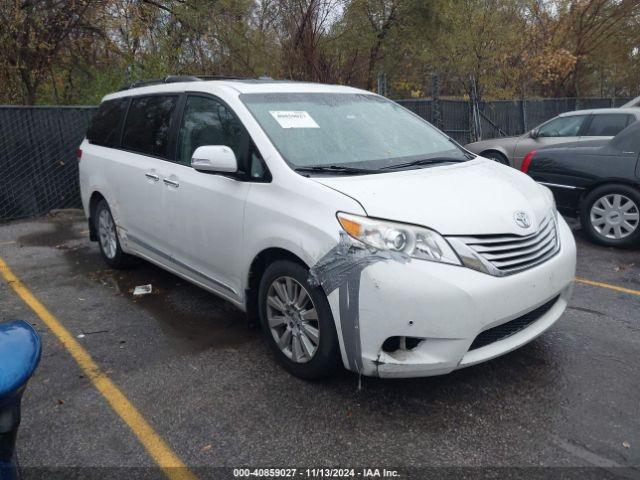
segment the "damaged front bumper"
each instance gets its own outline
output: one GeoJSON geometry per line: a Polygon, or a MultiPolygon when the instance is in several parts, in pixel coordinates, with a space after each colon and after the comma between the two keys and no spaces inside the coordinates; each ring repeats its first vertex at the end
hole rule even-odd
{"type": "Polygon", "coordinates": [[[339,333],[344,363],[348,369],[365,375],[385,377],[412,377],[438,375],[488,360],[511,351],[531,341],[555,323],[565,310],[571,294],[575,270],[576,253],[573,235],[564,221],[560,219],[558,227],[561,249],[554,257],[530,269],[510,276],[496,277],[461,267],[419,260],[403,261],[386,260],[372,263],[360,271],[358,281],[332,291],[329,300],[339,333]],[[393,337],[401,337],[400,348],[394,348],[393,337]]]}

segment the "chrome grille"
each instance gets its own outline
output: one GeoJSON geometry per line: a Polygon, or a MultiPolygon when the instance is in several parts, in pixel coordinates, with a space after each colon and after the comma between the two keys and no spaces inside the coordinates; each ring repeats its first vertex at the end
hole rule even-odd
{"type": "MultiPolygon", "coordinates": [[[[511,234],[501,235],[487,235],[455,237],[456,243],[460,242],[473,252],[475,259],[469,259],[469,254],[465,255],[465,263],[471,263],[475,260],[483,264],[488,273],[496,275],[508,275],[522,271],[544,262],[556,254],[560,248],[555,215],[549,215],[539,225],[537,232],[526,236],[520,236],[511,234]]],[[[470,268],[476,268],[469,264],[470,268]]],[[[456,248],[460,253],[461,249],[456,248]]]]}

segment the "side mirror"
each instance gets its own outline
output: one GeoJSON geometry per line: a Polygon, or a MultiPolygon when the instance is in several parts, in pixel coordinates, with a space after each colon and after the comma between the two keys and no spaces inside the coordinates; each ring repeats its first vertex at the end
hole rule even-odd
{"type": "Polygon", "coordinates": [[[535,129],[531,130],[529,134],[530,138],[535,139],[537,139],[539,136],[539,131],[536,127],[535,129]]]}
{"type": "Polygon", "coordinates": [[[238,171],[238,162],[232,149],[226,146],[200,146],[193,153],[191,161],[191,165],[195,170],[203,172],[230,173],[234,173],[238,171]]]}

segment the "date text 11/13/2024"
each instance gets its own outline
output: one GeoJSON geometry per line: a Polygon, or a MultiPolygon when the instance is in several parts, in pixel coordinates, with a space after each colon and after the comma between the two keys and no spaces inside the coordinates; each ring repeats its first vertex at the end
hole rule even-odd
{"type": "Polygon", "coordinates": [[[270,477],[275,478],[281,477],[324,478],[396,478],[401,476],[398,470],[379,468],[301,468],[234,468],[233,473],[234,478],[253,477],[257,477],[261,478],[270,477]]]}

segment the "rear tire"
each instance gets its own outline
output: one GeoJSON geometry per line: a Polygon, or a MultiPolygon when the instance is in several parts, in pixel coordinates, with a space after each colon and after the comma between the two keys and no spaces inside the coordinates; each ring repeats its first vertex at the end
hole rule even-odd
{"type": "Polygon", "coordinates": [[[481,156],[495,161],[502,164],[509,166],[510,164],[507,158],[502,154],[498,152],[492,151],[482,152],[481,156]]]}
{"type": "Polygon", "coordinates": [[[339,364],[339,345],[333,317],[324,291],[319,287],[310,287],[308,280],[308,270],[297,263],[287,260],[279,260],[268,266],[261,279],[258,296],[260,321],[268,343],[278,362],[291,374],[304,379],[317,379],[329,376],[335,372],[339,364]]]}
{"type": "Polygon", "coordinates": [[[584,199],[581,205],[580,216],[582,227],[591,240],[602,245],[617,247],[628,247],[640,244],[640,192],[635,188],[622,184],[611,184],[598,187],[589,193],[584,199]]]}
{"type": "Polygon", "coordinates": [[[118,269],[126,269],[134,266],[136,262],[136,258],[123,252],[119,240],[116,225],[107,202],[104,199],[99,201],[93,214],[95,231],[98,238],[98,242],[101,253],[104,260],[111,268],[118,269]]]}

